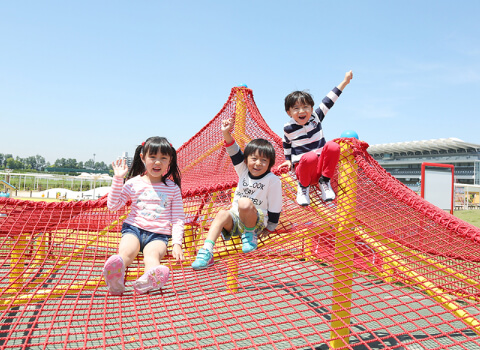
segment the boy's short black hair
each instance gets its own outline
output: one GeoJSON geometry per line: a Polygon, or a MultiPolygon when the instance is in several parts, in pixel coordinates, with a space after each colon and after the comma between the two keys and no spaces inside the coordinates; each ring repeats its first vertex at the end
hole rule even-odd
{"type": "Polygon", "coordinates": [[[311,106],[312,108],[314,105],[314,101],[312,96],[308,92],[304,91],[295,91],[286,96],[285,101],[285,111],[288,112],[291,107],[292,107],[299,101],[306,104],[311,106]]]}
{"type": "Polygon", "coordinates": [[[269,161],[268,171],[270,171],[275,163],[276,156],[274,147],[270,142],[264,139],[259,138],[251,141],[246,145],[244,152],[244,158],[247,159],[249,155],[255,154],[258,150],[259,155],[266,157],[269,161]]]}

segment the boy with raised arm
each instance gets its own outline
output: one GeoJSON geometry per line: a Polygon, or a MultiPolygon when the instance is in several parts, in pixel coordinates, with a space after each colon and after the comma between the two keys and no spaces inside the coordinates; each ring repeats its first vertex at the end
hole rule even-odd
{"type": "Polygon", "coordinates": [[[312,96],[304,91],[294,91],[285,97],[285,110],[291,118],[284,126],[284,134],[283,147],[286,161],[279,166],[280,170],[289,170],[294,169],[298,180],[297,195],[296,199],[299,205],[306,206],[310,204],[309,190],[310,186],[318,183],[323,201],[331,201],[335,198],[335,194],[330,184],[330,180],[333,175],[340,156],[340,147],[333,141],[326,142],[323,132],[321,123],[344,89],[350,82],[353,76],[351,70],[345,74],[344,80],[327,95],[317,109],[313,110],[314,102],[312,96]]]}
{"type": "Polygon", "coordinates": [[[222,121],[221,129],[224,137],[226,150],[231,159],[239,179],[230,210],[220,210],[212,222],[203,247],[199,251],[195,261],[191,264],[194,270],[206,269],[213,264],[213,249],[216,241],[221,234],[226,241],[235,236],[241,236],[243,254],[257,250],[257,238],[265,230],[270,232],[274,230],[278,224],[282,205],[282,189],[280,179],[270,171],[275,162],[275,150],[271,143],[264,139],[255,139],[248,143],[243,152],[230,134],[233,125],[233,119],[222,121]]]}

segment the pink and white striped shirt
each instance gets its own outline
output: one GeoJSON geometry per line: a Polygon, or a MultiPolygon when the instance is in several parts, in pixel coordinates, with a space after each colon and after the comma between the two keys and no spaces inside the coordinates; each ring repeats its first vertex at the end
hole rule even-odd
{"type": "Polygon", "coordinates": [[[123,185],[123,179],[114,176],[111,189],[107,198],[107,205],[110,210],[114,211],[120,209],[130,200],[132,201],[131,210],[125,222],[142,229],[148,231],[172,236],[172,244],[183,244],[184,225],[185,217],[183,207],[183,202],[180,189],[174,182],[169,179],[166,180],[167,186],[162,182],[152,184],[144,180],[140,174],[130,179],[123,185]]]}

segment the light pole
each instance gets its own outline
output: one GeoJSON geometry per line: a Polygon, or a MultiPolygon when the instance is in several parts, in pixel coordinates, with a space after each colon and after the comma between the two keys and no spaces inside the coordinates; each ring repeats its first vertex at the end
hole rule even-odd
{"type": "Polygon", "coordinates": [[[95,170],[95,152],[93,155],[94,159],[93,157],[93,164],[94,162],[93,167],[94,171],[93,175],[94,179],[93,189],[92,198],[94,201],[95,197],[95,189],[96,185],[95,170]]]}

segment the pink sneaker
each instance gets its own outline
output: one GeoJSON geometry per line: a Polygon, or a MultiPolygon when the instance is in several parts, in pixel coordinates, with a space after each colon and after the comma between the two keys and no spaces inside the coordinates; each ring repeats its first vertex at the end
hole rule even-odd
{"type": "Polygon", "coordinates": [[[170,271],[167,267],[162,265],[158,265],[148,271],[133,283],[135,291],[140,294],[143,294],[156,289],[160,289],[164,286],[168,279],[170,271]]]}
{"type": "Polygon", "coordinates": [[[102,273],[105,279],[107,286],[108,291],[113,295],[121,295],[125,290],[124,280],[125,274],[125,268],[123,260],[119,255],[113,255],[106,261],[102,273]]]}

